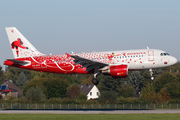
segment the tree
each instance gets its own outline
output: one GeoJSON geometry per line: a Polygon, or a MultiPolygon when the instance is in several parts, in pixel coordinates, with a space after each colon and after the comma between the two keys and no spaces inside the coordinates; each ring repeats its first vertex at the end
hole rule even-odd
{"type": "Polygon", "coordinates": [[[164,86],[165,85],[168,83],[173,82],[178,82],[178,78],[173,74],[168,72],[164,72],[164,73],[159,76],[159,77],[154,80],[153,84],[156,92],[159,92],[164,86]]]}
{"type": "Polygon", "coordinates": [[[121,78],[113,78],[110,76],[99,75],[98,78],[100,82],[101,80],[99,87],[100,90],[105,91],[113,91],[117,93],[118,93],[120,86],[123,81],[121,81],[121,78]]]}
{"type": "Polygon", "coordinates": [[[145,88],[144,86],[140,94],[140,96],[141,100],[145,103],[155,103],[156,99],[156,93],[154,88],[151,84],[147,84],[147,85],[145,88]]]}
{"type": "Polygon", "coordinates": [[[9,66],[7,67],[6,68],[6,74],[5,72],[6,76],[7,81],[8,80],[12,80],[14,84],[15,82],[16,84],[16,80],[17,80],[20,73],[21,73],[21,69],[14,67],[9,66]]]}
{"type": "Polygon", "coordinates": [[[47,80],[46,78],[44,82],[43,80],[43,84],[44,86],[47,90],[47,98],[50,98],[57,97],[55,98],[59,97],[63,98],[67,96],[66,95],[68,85],[69,85],[67,80],[66,79],[52,78],[48,78],[47,80]]]}
{"type": "Polygon", "coordinates": [[[34,103],[32,102],[38,103],[45,102],[46,98],[46,96],[43,92],[43,90],[39,87],[37,86],[36,88],[32,87],[28,89],[25,95],[25,96],[29,102],[30,103],[34,103]]]}
{"type": "Polygon", "coordinates": [[[47,90],[45,86],[43,84],[44,81],[46,81],[46,78],[39,78],[37,79],[32,79],[24,88],[23,93],[26,94],[27,89],[31,88],[32,87],[36,88],[36,86],[40,87],[46,95],[47,97],[47,90]]]}
{"type": "Polygon", "coordinates": [[[130,97],[134,97],[135,93],[134,88],[128,84],[121,86],[121,88],[119,90],[119,96],[123,96],[125,98],[130,97]]]}
{"type": "Polygon", "coordinates": [[[72,85],[68,87],[67,92],[67,97],[71,98],[75,98],[76,99],[81,95],[81,91],[79,86],[77,85],[72,85]]]}
{"type": "Polygon", "coordinates": [[[30,81],[24,89],[24,93],[26,93],[27,89],[29,89],[29,88],[38,86],[41,87],[46,95],[46,96],[49,100],[49,98],[57,97],[55,98],[60,97],[62,98],[66,96],[67,88],[69,84],[67,80],[59,78],[36,78],[38,79],[34,79],[30,81]]]}
{"type": "Polygon", "coordinates": [[[92,78],[90,74],[89,77],[84,79],[85,80],[82,80],[81,84],[83,84],[83,85],[88,83],[89,85],[94,84],[92,82],[92,78]]]}
{"type": "Polygon", "coordinates": [[[28,81],[29,82],[26,77],[24,73],[25,72],[21,72],[17,80],[16,81],[16,85],[21,89],[23,89],[23,86],[27,85],[28,81]]]}
{"type": "Polygon", "coordinates": [[[168,83],[165,85],[164,86],[165,89],[166,87],[167,93],[169,93],[169,94],[172,99],[180,99],[180,82],[169,82],[171,83],[168,83]]]}
{"type": "Polygon", "coordinates": [[[115,104],[117,101],[117,94],[112,91],[102,91],[100,97],[97,99],[100,104],[115,104]]]}
{"type": "Polygon", "coordinates": [[[0,66],[0,84],[1,84],[3,79],[5,78],[4,73],[3,69],[2,71],[2,66],[0,66]]]}
{"type": "Polygon", "coordinates": [[[35,73],[39,73],[36,71],[31,70],[16,68],[17,67],[8,66],[7,68],[6,66],[5,75],[5,79],[8,80],[12,80],[14,84],[15,82],[16,84],[16,81],[18,78],[21,72],[23,72],[28,80],[31,80],[34,76],[35,73]]]}
{"type": "Polygon", "coordinates": [[[144,70],[144,72],[142,74],[143,78],[142,87],[146,87],[148,83],[151,83],[152,82],[150,74],[148,70],[144,70]]]}
{"type": "Polygon", "coordinates": [[[164,88],[160,90],[162,91],[158,92],[161,94],[163,101],[167,101],[171,99],[170,94],[168,93],[166,88],[164,88]]]}
{"type": "Polygon", "coordinates": [[[137,93],[139,90],[141,90],[142,87],[143,77],[140,73],[139,71],[133,71],[129,76],[129,82],[131,83],[137,93]]]}

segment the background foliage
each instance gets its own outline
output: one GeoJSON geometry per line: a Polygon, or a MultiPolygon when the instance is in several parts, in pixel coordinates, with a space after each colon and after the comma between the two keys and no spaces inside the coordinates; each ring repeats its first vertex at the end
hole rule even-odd
{"type": "MultiPolygon", "coordinates": [[[[149,72],[148,70],[136,71],[129,71],[129,74],[127,78],[113,78],[109,76],[99,75],[98,78],[100,82],[97,86],[100,91],[101,95],[98,100],[86,101],[87,98],[85,94],[80,93],[80,88],[77,86],[80,84],[92,84],[91,80],[93,77],[93,75],[72,75],[56,74],[41,72],[34,71],[7,66],[4,72],[0,65],[0,82],[3,83],[3,80],[12,80],[14,84],[23,90],[24,96],[25,97],[19,98],[19,101],[30,102],[46,102],[50,103],[51,102],[56,103],[54,102],[61,103],[78,103],[76,104],[84,103],[88,104],[95,103],[99,104],[100,103],[105,103],[109,104],[118,103],[164,103],[171,103],[180,102],[180,62],[170,67],[158,69],[153,70],[154,74],[153,75],[155,78],[153,82],[150,78],[149,72]],[[40,95],[43,99],[37,99],[40,95]]],[[[14,102],[18,100],[13,99],[14,102]]]]}

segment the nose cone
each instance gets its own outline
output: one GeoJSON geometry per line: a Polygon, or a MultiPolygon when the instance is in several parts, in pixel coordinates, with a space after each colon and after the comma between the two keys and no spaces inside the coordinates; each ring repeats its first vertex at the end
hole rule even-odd
{"type": "Polygon", "coordinates": [[[175,57],[171,57],[170,62],[172,64],[176,64],[177,63],[177,59],[175,57]]]}

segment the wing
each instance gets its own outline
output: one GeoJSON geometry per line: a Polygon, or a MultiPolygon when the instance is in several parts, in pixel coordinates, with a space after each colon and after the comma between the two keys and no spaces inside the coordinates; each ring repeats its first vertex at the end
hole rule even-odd
{"type": "Polygon", "coordinates": [[[77,55],[71,55],[70,57],[74,58],[75,60],[74,59],[75,64],[79,64],[82,65],[82,69],[83,67],[87,67],[86,71],[88,71],[88,72],[94,69],[98,69],[102,68],[106,66],[109,66],[109,64],[98,61],[96,61],[82,57],[81,57],[77,55]]]}

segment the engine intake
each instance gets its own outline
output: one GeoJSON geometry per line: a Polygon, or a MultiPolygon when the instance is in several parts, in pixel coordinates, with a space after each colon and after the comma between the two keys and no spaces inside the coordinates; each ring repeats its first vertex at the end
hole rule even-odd
{"type": "Polygon", "coordinates": [[[126,65],[119,65],[115,66],[109,66],[108,70],[105,70],[101,72],[105,75],[112,75],[110,76],[118,78],[127,77],[128,73],[128,66],[126,65]]]}

